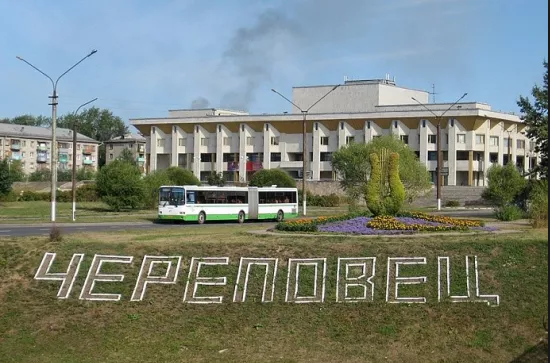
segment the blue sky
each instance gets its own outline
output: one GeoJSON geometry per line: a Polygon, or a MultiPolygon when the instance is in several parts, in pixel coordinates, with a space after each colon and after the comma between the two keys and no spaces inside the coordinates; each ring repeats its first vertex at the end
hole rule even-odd
{"type": "Polygon", "coordinates": [[[0,0],[0,117],[12,117],[23,114],[50,115],[49,98],[51,87],[49,80],[15,57],[22,57],[55,78],[93,49],[99,51],[62,78],[58,84],[59,114],[73,111],[81,104],[98,96],[95,106],[110,109],[122,119],[167,116],[167,109],[190,108],[195,99],[210,107],[244,108],[253,113],[270,113],[290,111],[290,105],[269,90],[273,87],[290,98],[292,86],[342,83],[345,76],[354,79],[382,78],[389,72],[401,86],[429,90],[435,84],[437,102],[451,102],[467,91],[467,100],[489,103],[497,110],[517,112],[516,100],[520,94],[527,95],[534,84],[542,81],[542,61],[548,57],[548,2],[544,0],[174,0],[15,1],[0,0]]]}

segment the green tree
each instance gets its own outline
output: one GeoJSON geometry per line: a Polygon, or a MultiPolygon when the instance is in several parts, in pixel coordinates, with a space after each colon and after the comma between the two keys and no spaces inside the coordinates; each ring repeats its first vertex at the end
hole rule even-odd
{"type": "Polygon", "coordinates": [[[34,126],[45,127],[51,125],[51,119],[47,117],[43,116],[36,116],[25,114],[27,115],[21,115],[10,119],[8,118],[0,120],[0,123],[6,123],[27,126],[34,126]]]}
{"type": "Polygon", "coordinates": [[[126,148],[125,147],[119,155],[117,159],[126,162],[135,166],[138,166],[138,164],[135,156],[130,149],[126,148]]]}
{"type": "Polygon", "coordinates": [[[145,199],[145,193],[144,184],[139,169],[133,165],[120,160],[115,160],[102,168],[98,173],[96,182],[98,194],[104,202],[116,211],[127,208],[134,209],[141,207],[145,199]]]}
{"type": "Polygon", "coordinates": [[[277,185],[279,187],[288,187],[292,188],[296,187],[296,182],[288,173],[281,169],[263,169],[254,173],[251,178],[248,184],[251,186],[262,187],[268,187],[273,185],[277,185]]]}
{"type": "Polygon", "coordinates": [[[536,166],[534,172],[539,174],[542,179],[548,179],[548,61],[543,62],[545,70],[543,78],[543,86],[534,86],[531,93],[534,98],[534,103],[532,104],[528,97],[520,96],[518,103],[522,113],[522,118],[527,126],[527,137],[535,141],[536,146],[535,151],[540,154],[541,158],[540,164],[536,166]]]}
{"type": "Polygon", "coordinates": [[[173,166],[175,167],[169,167],[166,171],[169,180],[172,185],[200,185],[201,183],[199,179],[195,176],[191,170],[186,169],[173,166]]]}
{"type": "Polygon", "coordinates": [[[159,188],[164,185],[173,185],[168,175],[167,170],[156,170],[146,175],[143,179],[144,187],[145,207],[153,209],[157,207],[158,200],[159,188]]]}
{"type": "Polygon", "coordinates": [[[513,163],[510,163],[505,166],[495,164],[490,167],[487,174],[488,184],[482,194],[483,199],[487,200],[500,208],[512,205],[519,195],[527,185],[527,181],[516,168],[513,163]]]}
{"type": "Polygon", "coordinates": [[[25,173],[23,169],[23,165],[21,161],[19,160],[14,160],[11,162],[10,169],[10,173],[12,181],[13,182],[20,182],[25,180],[26,178],[25,173]]]}
{"type": "Polygon", "coordinates": [[[78,169],[77,168],[76,176],[77,181],[94,180],[96,176],[96,172],[90,169],[83,167],[78,169]]]}
{"type": "Polygon", "coordinates": [[[368,184],[368,180],[371,172],[370,155],[384,149],[399,154],[399,177],[405,188],[405,202],[412,203],[415,199],[429,191],[431,187],[430,177],[425,165],[420,162],[413,150],[400,140],[390,135],[377,138],[368,143],[354,143],[341,148],[333,154],[332,161],[332,165],[334,169],[339,174],[341,187],[346,191],[350,200],[357,200],[363,195],[368,184]]]}
{"type": "MultiPolygon", "coordinates": [[[[71,113],[61,116],[57,122],[58,127],[67,128],[72,129],[75,121],[77,122],[77,131],[82,134],[98,141],[103,142],[107,141],[115,137],[122,136],[128,132],[128,128],[120,117],[116,116],[110,111],[106,109],[100,109],[96,107],[92,107],[81,112],[77,116],[71,113]]],[[[105,145],[100,145],[98,152],[98,162],[100,167],[105,165],[105,145]]]]}
{"type": "Polygon", "coordinates": [[[10,194],[8,193],[12,190],[12,186],[13,182],[11,178],[9,168],[10,168],[8,159],[4,158],[5,159],[0,160],[0,196],[10,194]]]}
{"type": "Polygon", "coordinates": [[[212,186],[223,186],[225,183],[225,181],[222,173],[217,173],[213,171],[209,176],[207,180],[207,183],[212,186]]]}

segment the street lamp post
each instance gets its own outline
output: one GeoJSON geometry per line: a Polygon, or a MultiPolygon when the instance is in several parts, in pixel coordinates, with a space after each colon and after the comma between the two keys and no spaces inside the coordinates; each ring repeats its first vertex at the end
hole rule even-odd
{"type": "Polygon", "coordinates": [[[74,222],[76,219],[76,170],[77,152],[76,154],[77,146],[77,120],[79,109],[97,100],[97,98],[95,98],[79,106],[73,114],[74,118],[73,123],[73,148],[72,146],[73,151],[72,174],[72,221],[74,222]]]}
{"type": "Polygon", "coordinates": [[[441,193],[442,185],[441,177],[442,175],[441,170],[443,163],[442,157],[441,138],[441,123],[443,116],[465,97],[468,95],[465,92],[461,97],[446,110],[440,115],[436,114],[424,104],[417,100],[416,98],[412,97],[412,101],[413,100],[422,106],[431,113],[435,116],[437,124],[436,144],[437,152],[436,182],[437,200],[437,210],[440,211],[441,209],[441,193]]]}
{"type": "Polygon", "coordinates": [[[56,201],[57,179],[57,156],[56,133],[57,97],[57,85],[59,80],[66,74],[87,58],[91,56],[97,52],[97,50],[93,50],[88,54],[63,73],[54,82],[51,77],[18,55],[16,58],[24,62],[49,79],[52,85],[53,90],[52,92],[52,96],[48,96],[53,100],[50,104],[52,107],[52,136],[51,159],[51,164],[50,168],[51,174],[51,219],[52,223],[55,223],[56,213],[56,201]]]}
{"type": "Polygon", "coordinates": [[[308,111],[312,108],[332,92],[337,89],[340,85],[336,85],[329,91],[323,96],[310,106],[308,109],[304,110],[298,106],[293,102],[283,95],[274,89],[271,89],[271,91],[277,94],[301,111],[303,117],[302,120],[302,127],[303,149],[303,155],[302,178],[302,206],[303,204],[302,212],[303,216],[306,216],[306,168],[308,156],[307,153],[307,124],[306,120],[308,111]]]}

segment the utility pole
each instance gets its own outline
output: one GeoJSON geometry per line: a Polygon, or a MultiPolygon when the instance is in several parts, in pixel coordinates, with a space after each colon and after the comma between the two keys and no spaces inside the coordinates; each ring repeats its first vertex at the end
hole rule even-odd
{"type": "Polygon", "coordinates": [[[446,110],[440,115],[435,114],[434,112],[425,105],[416,99],[417,98],[412,97],[413,100],[422,106],[428,111],[434,115],[437,123],[436,145],[437,151],[437,157],[436,180],[437,206],[437,211],[441,210],[442,176],[441,169],[443,165],[442,155],[441,138],[441,123],[443,116],[465,97],[468,95],[465,92],[461,97],[446,110]]]}
{"type": "Polygon", "coordinates": [[[16,58],[24,62],[49,79],[52,85],[53,90],[52,92],[52,96],[48,96],[53,100],[50,104],[52,107],[52,134],[51,157],[50,159],[51,163],[50,167],[51,175],[51,222],[55,224],[56,216],[56,202],[57,180],[57,150],[56,131],[57,101],[57,85],[60,79],[83,61],[97,52],[97,50],[93,50],[88,54],[63,73],[55,81],[48,75],[18,55],[16,58]]]}
{"type": "Polygon", "coordinates": [[[93,99],[79,106],[74,113],[73,128],[73,145],[72,150],[73,148],[72,177],[72,221],[74,222],[76,219],[76,173],[77,151],[77,120],[79,109],[97,100],[97,98],[93,99]]]}
{"type": "Polygon", "coordinates": [[[302,215],[306,217],[306,193],[307,195],[306,186],[306,167],[308,158],[307,149],[307,114],[311,108],[312,108],[317,104],[340,86],[341,85],[336,85],[329,91],[323,96],[310,106],[308,109],[304,110],[280,93],[274,89],[271,89],[271,91],[277,94],[301,111],[303,117],[302,120],[302,132],[303,146],[302,151],[303,155],[302,178],[302,215]]]}

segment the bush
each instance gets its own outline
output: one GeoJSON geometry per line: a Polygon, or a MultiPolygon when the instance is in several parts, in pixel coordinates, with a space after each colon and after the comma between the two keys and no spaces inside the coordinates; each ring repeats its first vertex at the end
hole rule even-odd
{"type": "Polygon", "coordinates": [[[400,211],[402,207],[406,197],[404,186],[399,177],[399,154],[395,153],[387,153],[387,150],[381,150],[380,154],[373,153],[370,158],[371,170],[371,177],[366,187],[366,193],[365,198],[369,209],[375,216],[382,215],[394,215],[400,211]],[[384,159],[381,161],[380,155],[384,159]]]}
{"type": "MultiPolygon", "coordinates": [[[[341,203],[341,197],[334,193],[327,195],[318,195],[314,194],[307,190],[307,196],[306,201],[308,206],[325,207],[338,207],[341,203]]],[[[298,201],[300,205],[304,199],[302,199],[303,193],[300,189],[298,192],[298,201]]]]}
{"type": "Polygon", "coordinates": [[[519,207],[515,205],[511,204],[510,205],[502,206],[496,209],[496,214],[495,216],[498,220],[503,221],[512,221],[516,220],[521,219],[524,217],[524,211],[519,207]]]}
{"type": "Polygon", "coordinates": [[[497,164],[494,165],[489,168],[487,177],[488,181],[488,185],[482,193],[482,197],[498,207],[508,206],[514,203],[527,185],[527,181],[512,163],[510,163],[505,166],[501,166],[497,164]]]}
{"type": "Polygon", "coordinates": [[[208,177],[207,181],[208,185],[213,186],[224,186],[225,182],[224,178],[222,173],[217,173],[213,171],[208,177]]]}
{"type": "Polygon", "coordinates": [[[153,209],[158,207],[158,200],[159,188],[164,185],[168,185],[173,184],[169,178],[166,170],[157,170],[150,173],[143,178],[144,186],[144,207],[153,209]]]}
{"type": "Polygon", "coordinates": [[[100,198],[98,194],[97,187],[95,184],[86,184],[76,189],[76,201],[79,202],[96,202],[100,200],[100,198]]]}
{"type": "Polygon", "coordinates": [[[143,181],[139,169],[135,166],[120,160],[115,160],[102,168],[97,176],[97,190],[99,195],[103,201],[116,211],[126,208],[135,209],[141,207],[145,199],[145,190],[143,181]]]}
{"type": "Polygon", "coordinates": [[[51,228],[49,236],[49,241],[52,242],[61,242],[63,238],[62,232],[60,228],[57,226],[55,226],[51,228]]]}
{"type": "Polygon", "coordinates": [[[12,190],[11,190],[6,194],[0,194],[0,202],[13,202],[17,201],[17,194],[12,190]]]}
{"type": "Polygon", "coordinates": [[[13,180],[12,179],[10,173],[10,167],[8,163],[8,158],[3,158],[5,159],[0,160],[0,196],[9,194],[12,189],[13,180]]]}
{"type": "Polygon", "coordinates": [[[454,207],[458,207],[460,206],[460,202],[456,200],[448,200],[450,201],[446,201],[444,206],[447,207],[453,208],[454,207]]]}
{"type": "Polygon", "coordinates": [[[279,187],[285,187],[296,188],[296,182],[288,173],[281,169],[262,169],[253,174],[249,182],[249,186],[264,187],[269,187],[273,185],[277,185],[279,187]]]}
{"type": "Polygon", "coordinates": [[[191,170],[186,169],[178,167],[170,167],[166,170],[166,174],[169,180],[172,185],[177,185],[181,186],[186,185],[200,185],[201,183],[199,179],[195,176],[191,170]]]}
{"type": "Polygon", "coordinates": [[[548,182],[545,180],[536,183],[533,187],[530,194],[529,199],[529,216],[531,224],[534,228],[541,228],[548,227],[548,182]]]}

